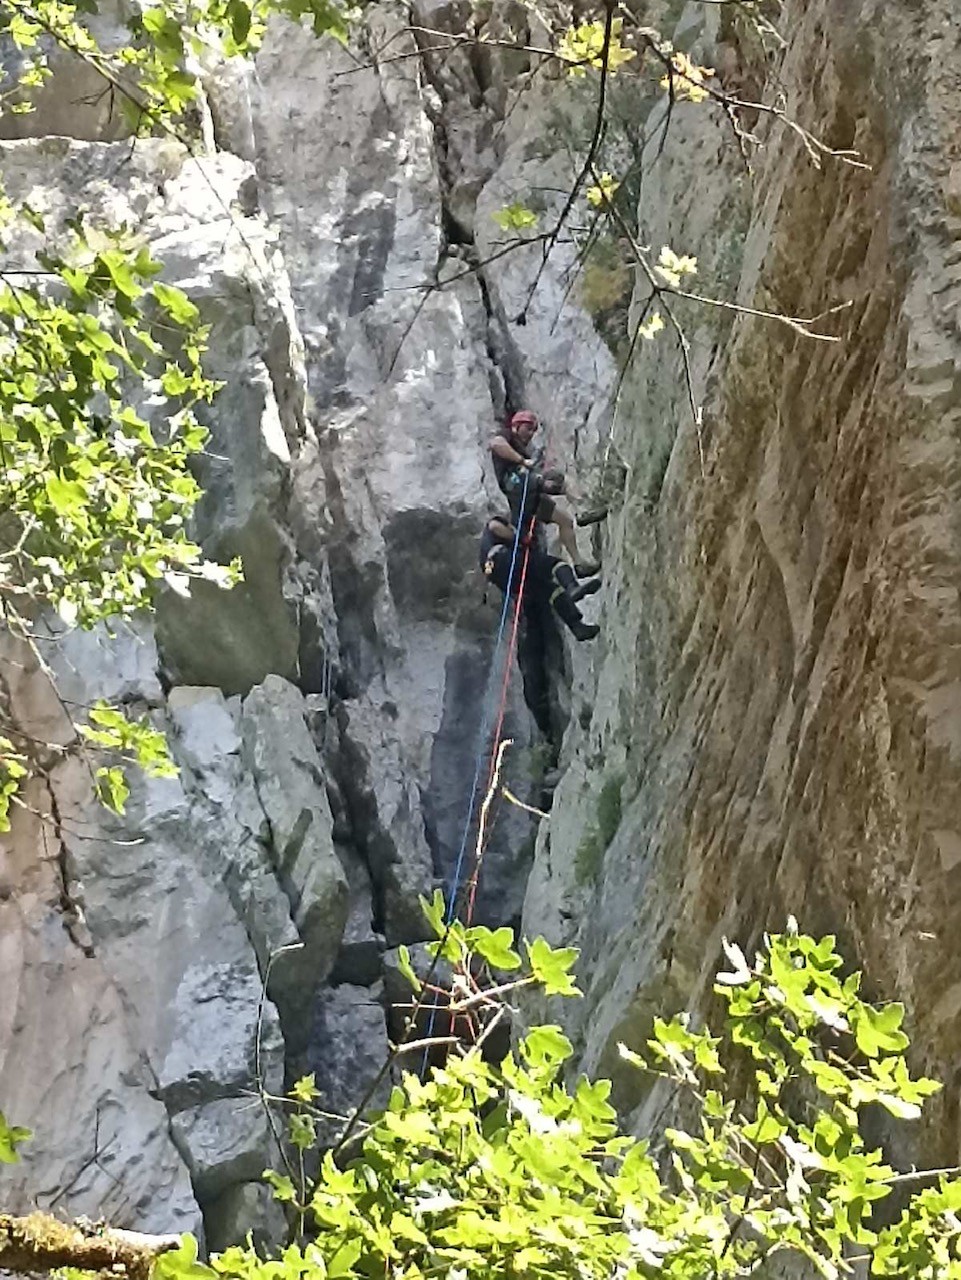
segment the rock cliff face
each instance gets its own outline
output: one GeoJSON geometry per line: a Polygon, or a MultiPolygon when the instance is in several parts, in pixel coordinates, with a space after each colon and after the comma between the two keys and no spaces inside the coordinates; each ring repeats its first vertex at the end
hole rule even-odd
{"type": "MultiPolygon", "coordinates": [[[[498,615],[482,602],[474,542],[495,493],[483,443],[507,405],[532,404],[549,423],[549,449],[579,478],[607,451],[618,483],[603,533],[602,640],[551,652],[563,775],[533,854],[529,818],[508,808],[498,820],[479,907],[493,921],[524,918],[525,929],[579,945],[585,1001],[564,1010],[589,1069],[617,1074],[616,1041],[640,1041],[656,1008],[704,1001],[722,932],[749,940],[793,911],[808,929],[836,928],[879,992],[907,999],[924,1067],[945,1079],[937,1155],[957,1158],[955,870],[960,858],[958,426],[961,421],[961,142],[956,117],[961,41],[949,4],[792,3],[780,22],[789,46],[777,68],[790,112],[833,148],[858,148],[872,168],[810,164],[795,134],[759,120],[765,145],[747,174],[726,125],[692,104],[676,107],[665,135],[662,108],[631,100],[625,138],[646,161],[637,217],[642,240],[697,254],[705,292],[799,316],[849,304],[824,324],[841,341],[821,344],[773,322],[691,307],[683,314],[705,418],[699,442],[669,335],[639,350],[610,413],[619,373],[600,284],[626,303],[631,283],[615,270],[571,284],[574,248],[561,243],[540,276],[540,246],[489,261],[501,235],[490,213],[533,190],[549,219],[589,132],[591,103],[582,86],[528,73],[527,55],[455,54],[357,65],[399,37],[403,18],[388,5],[370,10],[354,56],[277,23],[251,72],[223,64],[205,69],[204,147],[116,141],[113,122],[42,103],[28,137],[0,144],[5,186],[58,218],[72,201],[139,227],[212,326],[211,373],[226,382],[212,412],[197,531],[211,554],[244,556],[244,586],[162,600],[155,626],[41,642],[68,700],[112,699],[147,711],[168,731],[180,778],[138,783],[122,822],[94,810],[79,766],[62,765],[19,818],[0,871],[0,1098],[6,1113],[37,1131],[27,1160],[3,1178],[10,1196],[147,1229],[200,1229],[218,1246],[269,1213],[257,1181],[271,1138],[250,1091],[314,1069],[337,1110],[347,1109],[377,1068],[386,1039],[383,952],[423,936],[416,897],[451,877],[469,792],[498,615]]],[[[751,97],[768,70],[741,28],[715,6],[658,5],[659,20],[751,97]]],[[[34,655],[7,648],[2,693],[6,707],[50,742],[71,732],[34,655]]],[[[540,770],[537,736],[515,680],[509,712],[511,788],[528,795],[540,770]]],[[[462,30],[468,4],[417,0],[411,12],[423,28],[462,30]]],[[[617,1078],[619,1103],[640,1125],[656,1102],[617,1078]]],[[[507,4],[488,17],[493,36],[512,14],[507,4]]]]}
{"type": "MultiPolygon", "coordinates": [[[[618,1073],[616,1042],[643,1042],[654,1010],[705,1004],[723,933],[749,943],[793,913],[808,930],[835,931],[876,992],[908,1003],[919,1064],[947,1085],[917,1146],[933,1163],[958,1161],[957,870],[959,843],[959,413],[958,267],[961,251],[956,95],[961,65],[961,36],[948,4],[784,5],[789,46],[780,70],[788,109],[835,149],[858,148],[870,172],[826,161],[818,173],[796,139],[758,122],[768,143],[748,178],[723,131],[687,105],[672,125],[658,179],[640,199],[641,237],[701,255],[699,279],[742,303],[806,317],[844,304],[822,327],[841,341],[819,344],[775,323],[699,310],[686,310],[697,393],[705,400],[702,465],[677,360],[647,346],[628,377],[613,432],[628,478],[605,540],[604,638],[572,692],[580,728],[570,730],[551,825],[539,841],[524,922],[581,946],[586,999],[569,1013],[589,1070],[618,1073]]],[[[705,17],[699,39],[735,84],[752,83],[751,57],[705,17]]],[[[620,1105],[642,1126],[664,1100],[641,1095],[634,1076],[618,1080],[620,1105]]]]}

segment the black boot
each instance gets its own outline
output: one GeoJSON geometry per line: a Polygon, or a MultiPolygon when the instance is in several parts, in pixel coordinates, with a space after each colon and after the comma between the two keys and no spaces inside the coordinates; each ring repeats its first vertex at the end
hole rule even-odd
{"type": "Polygon", "coordinates": [[[559,562],[554,567],[552,576],[556,585],[562,588],[573,604],[588,595],[592,595],[601,589],[602,582],[598,579],[593,579],[579,583],[573,567],[563,562],[559,562]]]}
{"type": "Polygon", "coordinates": [[[569,592],[571,600],[576,603],[586,596],[592,595],[599,591],[602,586],[602,582],[600,578],[595,578],[582,582],[569,592]]]}
{"type": "Polygon", "coordinates": [[[599,634],[600,629],[597,625],[585,623],[579,610],[568,594],[562,587],[558,587],[551,598],[551,602],[556,613],[578,641],[593,639],[599,634]]]}
{"type": "Polygon", "coordinates": [[[586,527],[603,521],[608,516],[608,507],[601,505],[594,508],[589,509],[577,516],[576,522],[579,527],[586,527]]]}

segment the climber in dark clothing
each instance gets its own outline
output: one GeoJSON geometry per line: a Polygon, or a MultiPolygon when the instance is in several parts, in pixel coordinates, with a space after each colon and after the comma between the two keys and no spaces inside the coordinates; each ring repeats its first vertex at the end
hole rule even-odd
{"type": "MultiPolygon", "coordinates": [[[[600,589],[601,583],[598,578],[578,583],[572,568],[558,558],[547,554],[532,546],[528,553],[525,586],[525,606],[550,605],[578,641],[594,639],[601,629],[593,624],[585,623],[577,606],[578,601],[600,589]]],[[[514,558],[515,527],[506,516],[494,515],[486,524],[480,541],[480,563],[486,578],[493,582],[502,592],[514,595],[519,587],[523,571],[524,549],[520,544],[514,558]],[[511,572],[512,557],[514,561],[513,576],[511,572]]]]}
{"type": "MultiPolygon", "coordinates": [[[[538,427],[538,419],[532,411],[522,410],[513,415],[508,424],[491,439],[490,450],[498,486],[507,497],[515,520],[525,518],[518,508],[524,488],[525,471],[532,473],[528,485],[528,512],[545,524],[555,524],[563,548],[569,556],[578,577],[591,577],[601,568],[598,562],[581,560],[573,519],[565,508],[559,506],[542,486],[539,492],[531,492],[532,483],[536,487],[537,474],[532,448],[532,441],[538,427]]],[[[560,481],[555,486],[555,493],[564,493],[563,473],[555,472],[560,481]]]]}

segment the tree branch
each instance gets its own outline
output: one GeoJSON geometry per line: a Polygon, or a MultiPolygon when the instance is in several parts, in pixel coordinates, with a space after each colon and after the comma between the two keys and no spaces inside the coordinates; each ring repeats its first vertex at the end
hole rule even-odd
{"type": "Polygon", "coordinates": [[[0,1213],[0,1269],[21,1274],[46,1274],[66,1267],[124,1275],[131,1280],[148,1280],[154,1262],[158,1256],[179,1246],[181,1237],[174,1235],[156,1236],[121,1230],[102,1229],[92,1224],[64,1224],[54,1217],[38,1211],[24,1217],[0,1213]]]}

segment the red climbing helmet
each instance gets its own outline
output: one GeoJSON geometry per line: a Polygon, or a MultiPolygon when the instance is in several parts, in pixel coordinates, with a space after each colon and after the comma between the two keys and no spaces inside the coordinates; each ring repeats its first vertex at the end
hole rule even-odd
{"type": "Polygon", "coordinates": [[[536,414],[529,410],[524,409],[513,414],[509,421],[509,425],[512,430],[522,425],[532,425],[536,428],[538,425],[538,418],[536,414]]]}

